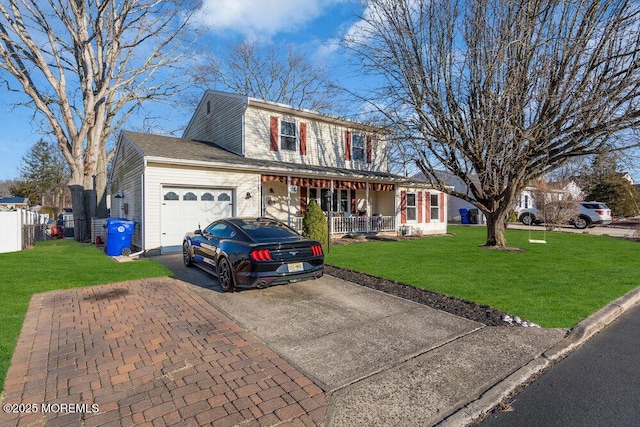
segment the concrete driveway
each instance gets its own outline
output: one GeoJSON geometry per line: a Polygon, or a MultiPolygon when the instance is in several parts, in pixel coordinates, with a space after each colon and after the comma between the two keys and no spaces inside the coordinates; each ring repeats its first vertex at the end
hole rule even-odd
{"type": "Polygon", "coordinates": [[[195,292],[261,340],[330,394],[329,425],[431,425],[439,422],[481,396],[495,385],[527,364],[564,338],[567,330],[506,327],[490,327],[326,275],[320,279],[264,289],[222,293],[215,279],[196,268],[188,269],[183,266],[180,253],[155,258],[174,272],[174,277],[192,285],[195,292]]]}

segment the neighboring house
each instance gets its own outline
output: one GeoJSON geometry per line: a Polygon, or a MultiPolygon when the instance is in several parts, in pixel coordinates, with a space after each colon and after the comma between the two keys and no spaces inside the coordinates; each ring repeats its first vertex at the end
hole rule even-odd
{"type": "Polygon", "coordinates": [[[110,176],[111,216],[134,220],[138,223],[132,239],[134,248],[153,253],[179,251],[184,233],[205,226],[215,219],[231,216],[269,216],[283,221],[301,231],[302,217],[309,202],[313,199],[331,217],[330,230],[335,234],[386,232],[410,234],[438,234],[446,232],[446,199],[444,194],[429,187],[426,182],[394,175],[388,172],[384,133],[376,127],[244,96],[207,90],[181,138],[123,131],[120,135],[110,176]]]}
{"type": "Polygon", "coordinates": [[[9,210],[25,209],[29,209],[29,203],[30,203],[28,198],[18,197],[2,197],[0,200],[0,209],[9,210]]]}
{"type": "MultiPolygon", "coordinates": [[[[574,179],[566,179],[568,180],[547,183],[548,191],[556,195],[554,199],[557,200],[562,200],[570,196],[574,200],[579,201],[583,200],[584,196],[581,188],[574,179]]],[[[517,199],[515,209],[518,212],[528,209],[536,209],[534,195],[537,190],[536,186],[527,186],[520,194],[517,199]]]]}
{"type": "MultiPolygon", "coordinates": [[[[450,194],[448,194],[448,217],[446,221],[460,223],[461,221],[461,215],[460,210],[465,209],[470,210],[475,209],[477,213],[474,218],[474,223],[481,224],[485,222],[484,216],[480,210],[470,202],[450,194]]],[[[443,180],[446,188],[449,188],[458,193],[466,194],[470,197],[472,197],[471,192],[466,183],[460,178],[449,172],[440,171],[438,174],[439,178],[443,180]]]]}

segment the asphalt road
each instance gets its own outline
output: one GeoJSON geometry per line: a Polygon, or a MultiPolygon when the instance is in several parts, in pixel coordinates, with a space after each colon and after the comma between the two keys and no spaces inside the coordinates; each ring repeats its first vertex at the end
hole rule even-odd
{"type": "Polygon", "coordinates": [[[581,348],[559,363],[516,397],[508,411],[495,414],[480,424],[482,427],[499,426],[640,426],[640,305],[637,305],[626,313],[594,337],[581,348]]]}

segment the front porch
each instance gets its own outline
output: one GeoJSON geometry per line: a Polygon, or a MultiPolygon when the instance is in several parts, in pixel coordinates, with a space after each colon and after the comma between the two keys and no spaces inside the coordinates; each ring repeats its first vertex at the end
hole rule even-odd
{"type": "MultiPolygon", "coordinates": [[[[336,216],[332,215],[328,218],[329,233],[333,235],[358,234],[363,234],[383,232],[396,232],[396,217],[379,215],[369,216],[350,216],[346,217],[342,215],[338,214],[336,216]]],[[[299,232],[302,232],[302,217],[293,217],[290,226],[299,232]]]]}
{"type": "Polygon", "coordinates": [[[399,185],[400,178],[369,177],[370,181],[364,181],[339,179],[303,177],[287,175],[270,175],[262,174],[261,179],[261,215],[278,219],[302,233],[302,220],[308,204],[314,201],[324,213],[328,220],[329,235],[339,235],[380,233],[398,233],[405,235],[439,234],[446,232],[446,214],[445,193],[428,187],[423,182],[403,182],[399,185]]]}
{"type": "Polygon", "coordinates": [[[384,231],[396,231],[396,188],[395,183],[354,181],[331,179],[307,178],[292,176],[262,175],[262,203],[264,215],[279,219],[298,231],[302,232],[302,220],[308,204],[314,200],[328,219],[328,226],[331,234],[338,235],[353,233],[374,233],[384,231]],[[366,215],[369,211],[374,215],[366,215]]]}

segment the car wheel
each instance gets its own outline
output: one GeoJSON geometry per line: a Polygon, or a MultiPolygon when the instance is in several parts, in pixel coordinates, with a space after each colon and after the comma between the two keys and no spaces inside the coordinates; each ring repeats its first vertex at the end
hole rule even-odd
{"type": "Polygon", "coordinates": [[[222,258],[219,262],[218,267],[218,277],[220,285],[223,291],[227,292],[232,291],[235,287],[232,269],[229,262],[226,258],[222,258]]]}
{"type": "Polygon", "coordinates": [[[183,258],[184,265],[187,267],[191,267],[193,264],[193,260],[191,255],[190,246],[187,241],[185,241],[182,248],[183,258]]]}
{"type": "Polygon", "coordinates": [[[523,214],[520,219],[520,220],[523,224],[528,226],[530,225],[534,225],[535,223],[535,217],[531,214],[523,214]]]}
{"type": "Polygon", "coordinates": [[[584,229],[588,227],[590,223],[590,220],[585,217],[581,216],[574,221],[574,224],[575,228],[580,229],[584,229]]]}

